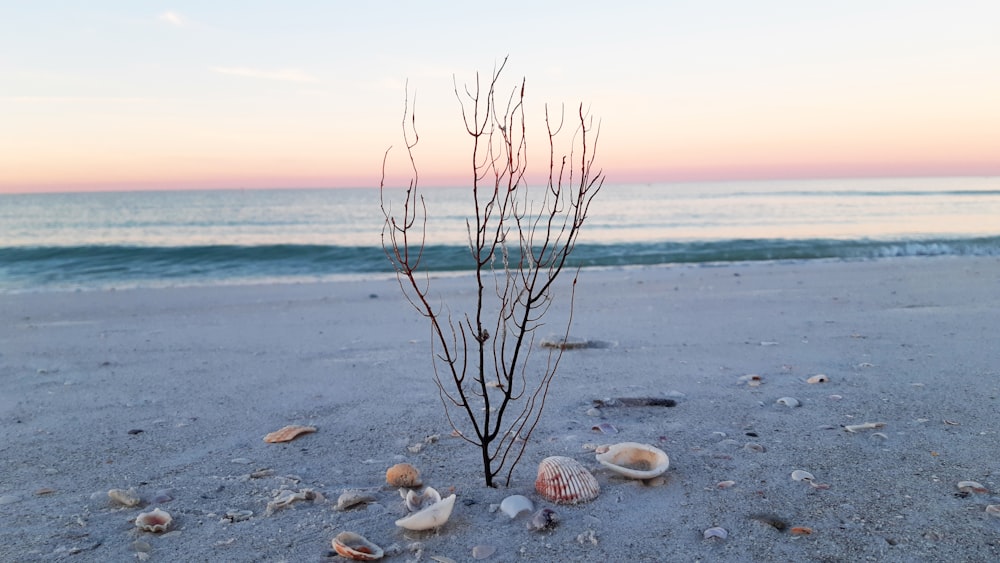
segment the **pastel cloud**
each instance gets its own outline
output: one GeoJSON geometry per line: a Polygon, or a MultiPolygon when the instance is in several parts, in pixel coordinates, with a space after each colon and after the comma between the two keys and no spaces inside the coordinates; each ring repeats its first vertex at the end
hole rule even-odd
{"type": "Polygon", "coordinates": [[[253,78],[282,81],[299,82],[319,82],[317,78],[297,69],[290,69],[268,70],[240,67],[212,67],[211,70],[218,73],[253,78]]]}
{"type": "Polygon", "coordinates": [[[166,11],[158,15],[157,18],[161,21],[177,26],[181,26],[185,25],[185,19],[181,16],[175,12],[170,11],[166,11]]]}

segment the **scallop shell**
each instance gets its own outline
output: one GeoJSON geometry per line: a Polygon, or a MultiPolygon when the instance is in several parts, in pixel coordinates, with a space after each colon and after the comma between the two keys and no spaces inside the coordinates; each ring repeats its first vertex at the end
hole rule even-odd
{"type": "Polygon", "coordinates": [[[531,500],[522,495],[513,495],[505,498],[500,505],[500,510],[509,517],[513,519],[522,512],[531,511],[535,508],[531,500]]]}
{"type": "Polygon", "coordinates": [[[131,488],[127,490],[119,489],[110,489],[107,494],[112,501],[126,507],[136,507],[142,501],[134,489],[131,488]]]}
{"type": "Polygon", "coordinates": [[[290,441],[301,435],[309,433],[316,432],[317,428],[312,426],[289,425],[266,435],[263,440],[268,443],[277,443],[290,441]]]}
{"type": "Polygon", "coordinates": [[[170,525],[172,521],[170,514],[158,508],[152,511],[139,514],[135,520],[135,525],[142,530],[152,532],[158,533],[166,531],[170,525]]]}
{"type": "Polygon", "coordinates": [[[410,464],[406,463],[399,463],[389,468],[386,472],[386,480],[389,485],[398,488],[400,487],[411,488],[421,487],[422,483],[419,470],[410,464]]]}
{"type": "Polygon", "coordinates": [[[633,442],[624,442],[617,444],[611,445],[606,452],[597,454],[596,458],[598,462],[619,474],[635,479],[649,479],[659,476],[669,468],[669,458],[666,453],[659,449],[650,445],[633,442]]]}
{"type": "Polygon", "coordinates": [[[337,554],[348,559],[367,561],[376,560],[382,558],[383,554],[383,550],[377,545],[371,542],[359,534],[352,532],[341,532],[332,541],[332,546],[337,554]]]}
{"type": "Polygon", "coordinates": [[[416,531],[436,528],[446,523],[449,518],[453,508],[456,497],[457,495],[453,494],[429,506],[402,519],[396,520],[395,524],[400,527],[410,530],[416,531]]]}
{"type": "MultiPolygon", "coordinates": [[[[404,498],[407,509],[413,513],[441,501],[441,497],[437,490],[428,486],[422,492],[418,493],[414,490],[410,489],[406,491],[404,498]]],[[[403,488],[399,492],[403,495],[403,488]]]]}
{"type": "Polygon", "coordinates": [[[543,459],[539,466],[535,485],[536,491],[548,500],[560,504],[573,504],[587,502],[597,497],[600,492],[600,487],[595,477],[575,459],[562,456],[554,456],[543,459]]]}

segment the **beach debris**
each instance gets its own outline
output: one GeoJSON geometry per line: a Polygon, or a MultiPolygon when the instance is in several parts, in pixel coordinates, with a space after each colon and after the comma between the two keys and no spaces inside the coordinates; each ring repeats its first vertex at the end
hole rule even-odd
{"type": "Polygon", "coordinates": [[[978,482],[966,480],[968,481],[961,481],[957,483],[957,487],[960,492],[967,493],[977,493],[982,494],[989,493],[989,490],[978,482]]]}
{"type": "Polygon", "coordinates": [[[757,387],[763,384],[763,378],[758,374],[747,374],[739,377],[736,381],[740,384],[744,384],[750,387],[757,387]]]}
{"type": "Polygon", "coordinates": [[[375,501],[375,497],[369,494],[359,491],[349,490],[343,492],[338,498],[335,508],[335,510],[344,511],[375,501]]]}
{"type": "Polygon", "coordinates": [[[533,514],[531,518],[526,525],[527,529],[535,531],[540,531],[549,530],[558,525],[559,521],[557,513],[553,510],[549,508],[542,508],[533,514]]]}
{"type": "Polygon", "coordinates": [[[136,507],[141,503],[141,499],[133,487],[126,490],[122,489],[110,489],[107,494],[111,501],[119,505],[127,507],[136,507]]]}
{"type": "Polygon", "coordinates": [[[266,508],[265,515],[270,515],[277,510],[285,508],[298,501],[311,501],[323,498],[310,488],[304,488],[297,492],[288,489],[284,489],[277,492],[274,499],[267,504],[266,508]]]}
{"type": "Polygon", "coordinates": [[[318,428],[311,426],[293,425],[289,425],[268,434],[263,438],[264,442],[271,443],[278,443],[291,441],[301,435],[316,432],[318,428]]]}
{"type": "Polygon", "coordinates": [[[779,531],[784,531],[788,526],[786,522],[781,518],[775,515],[767,513],[759,513],[750,516],[750,519],[772,527],[773,528],[779,531]]]}
{"type": "Polygon", "coordinates": [[[383,557],[383,552],[382,548],[366,539],[364,536],[354,532],[345,531],[338,534],[332,541],[332,546],[337,554],[348,559],[366,561],[378,560],[383,557]]]}
{"type": "Polygon", "coordinates": [[[480,560],[485,559],[489,557],[495,553],[497,548],[495,546],[487,545],[477,545],[472,548],[472,555],[473,559],[480,560]]]}
{"type": "Polygon", "coordinates": [[[815,478],[810,472],[803,470],[794,470],[791,474],[791,479],[795,481],[811,481],[815,478]]]}
{"type": "Polygon", "coordinates": [[[253,511],[249,510],[228,510],[221,521],[233,523],[249,520],[253,515],[253,511]]]}
{"type": "Polygon", "coordinates": [[[753,453],[762,453],[766,451],[766,448],[762,445],[758,443],[752,442],[748,442],[742,447],[745,451],[753,453]]]}
{"type": "Polygon", "coordinates": [[[990,515],[996,517],[1000,517],[1000,504],[991,504],[986,506],[985,512],[990,515]]]}
{"type": "Polygon", "coordinates": [[[135,520],[135,526],[144,531],[156,533],[161,533],[167,530],[172,522],[172,518],[169,513],[156,507],[153,511],[142,513],[137,516],[135,520]]]}
{"type": "Polygon", "coordinates": [[[793,397],[781,397],[775,401],[777,404],[786,406],[792,408],[798,407],[801,405],[800,401],[793,397]]]}
{"type": "Polygon", "coordinates": [[[853,425],[846,425],[843,427],[845,431],[849,432],[854,433],[864,430],[882,428],[886,426],[886,423],[882,422],[864,422],[864,423],[853,425]]]}
{"type": "Polygon", "coordinates": [[[49,495],[58,491],[56,489],[49,487],[43,487],[34,491],[34,494],[40,496],[49,495]]]}
{"type": "Polygon", "coordinates": [[[669,467],[669,458],[665,452],[651,445],[634,442],[624,442],[609,446],[606,451],[596,454],[596,458],[599,463],[617,473],[633,479],[652,479],[664,473],[669,467]]]}
{"type": "Polygon", "coordinates": [[[962,424],[959,422],[947,419],[943,419],[942,422],[947,425],[956,426],[958,426],[962,424]]]}
{"type": "Polygon", "coordinates": [[[576,541],[582,545],[584,545],[588,543],[594,546],[597,546],[599,542],[596,532],[589,528],[586,532],[580,534],[576,536],[576,541]]]}
{"type": "Polygon", "coordinates": [[[790,534],[795,535],[801,536],[806,535],[810,535],[813,533],[813,529],[809,527],[803,526],[794,526],[789,529],[790,534]]]}
{"type": "Polygon", "coordinates": [[[422,484],[419,469],[408,463],[399,463],[389,468],[386,472],[386,482],[391,486],[397,488],[401,487],[410,488],[419,488],[422,484]]]}
{"type": "Polygon", "coordinates": [[[725,540],[728,536],[728,531],[721,527],[712,527],[707,529],[703,533],[704,540],[715,539],[725,540]]]}
{"type": "Polygon", "coordinates": [[[522,495],[513,495],[505,498],[500,504],[499,509],[510,518],[513,519],[521,513],[531,511],[535,508],[531,500],[522,495]]]}
{"type": "Polygon", "coordinates": [[[426,530],[440,527],[449,519],[457,496],[453,494],[401,519],[395,521],[396,526],[406,529],[416,531],[426,530]]]}
{"type": "Polygon", "coordinates": [[[824,374],[817,374],[812,376],[807,379],[807,383],[812,384],[818,384],[830,382],[828,376],[824,374]]]}
{"type": "Polygon", "coordinates": [[[722,489],[727,489],[732,487],[736,485],[736,482],[732,480],[725,480],[717,483],[715,488],[722,489]]]}
{"type": "Polygon", "coordinates": [[[542,460],[539,465],[535,485],[536,491],[549,501],[559,504],[573,504],[587,502],[597,497],[600,492],[600,487],[595,477],[575,459],[562,456],[551,456],[542,460]]]}
{"type": "Polygon", "coordinates": [[[404,499],[407,509],[411,512],[415,512],[440,501],[441,497],[438,491],[432,487],[427,487],[421,492],[411,489],[400,488],[399,492],[404,499]]]}
{"type": "Polygon", "coordinates": [[[649,397],[621,397],[619,398],[614,398],[596,399],[592,401],[595,408],[616,407],[645,407],[649,406],[664,407],[673,407],[677,405],[676,399],[649,397]]]}
{"type": "Polygon", "coordinates": [[[618,429],[610,423],[605,422],[592,426],[593,431],[605,434],[618,434],[618,429]]]}
{"type": "Polygon", "coordinates": [[[843,396],[838,394],[832,394],[828,396],[828,400],[838,401],[843,399],[843,396]]]}
{"type": "Polygon", "coordinates": [[[541,347],[546,348],[568,350],[575,350],[601,347],[599,343],[584,339],[569,337],[554,336],[543,339],[540,343],[541,347]]]}

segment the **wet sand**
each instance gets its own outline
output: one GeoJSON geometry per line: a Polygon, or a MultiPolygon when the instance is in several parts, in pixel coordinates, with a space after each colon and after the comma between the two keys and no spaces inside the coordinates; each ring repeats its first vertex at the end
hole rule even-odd
{"type": "MultiPolygon", "coordinates": [[[[341,531],[359,532],[388,551],[387,560],[472,560],[474,547],[496,549],[485,561],[987,561],[1000,559],[1000,520],[986,509],[1000,503],[1000,345],[1000,261],[995,258],[921,258],[868,261],[593,270],[581,272],[571,336],[603,345],[565,352],[542,419],[509,487],[484,488],[477,449],[452,436],[432,379],[427,322],[405,303],[394,280],[301,284],[0,295],[0,426],[0,561],[330,561],[330,540],[341,531]],[[404,460],[420,469],[425,484],[458,498],[450,520],[435,532],[407,532],[393,525],[406,512],[398,492],[385,484],[385,469],[404,460]],[[552,455],[572,456],[593,472],[603,490],[593,502],[572,506],[552,505],[533,491],[538,461],[552,455]],[[594,461],[593,446],[627,441],[653,444],[671,457],[663,479],[648,483],[621,478],[594,461]],[[560,523],[550,531],[528,531],[523,516],[511,520],[495,506],[515,493],[556,511],[560,523]],[[156,506],[173,515],[168,533],[137,532],[135,516],[156,506]],[[674,398],[675,407],[592,407],[594,400],[621,397],[674,398]],[[262,436],[287,424],[315,425],[317,431],[283,444],[265,444],[262,436]],[[344,490],[358,490],[374,499],[350,511],[333,508],[344,490]],[[115,506],[106,491],[132,488],[142,501],[139,507],[115,506]],[[310,497],[268,511],[284,490],[310,497]],[[976,481],[988,492],[960,492],[960,481],[976,481]],[[726,529],[727,538],[703,538],[712,526],[726,529]],[[794,481],[793,470],[809,471],[814,481],[794,481]],[[880,426],[849,432],[844,427],[871,422],[880,426]],[[817,373],[827,376],[826,383],[806,383],[817,373]],[[797,408],[777,402],[786,396],[797,400],[797,408]],[[593,431],[602,422],[617,434],[593,431]]],[[[458,311],[471,300],[470,277],[433,279],[433,290],[458,311]]],[[[549,333],[555,334],[568,297],[562,288],[549,333]]]]}

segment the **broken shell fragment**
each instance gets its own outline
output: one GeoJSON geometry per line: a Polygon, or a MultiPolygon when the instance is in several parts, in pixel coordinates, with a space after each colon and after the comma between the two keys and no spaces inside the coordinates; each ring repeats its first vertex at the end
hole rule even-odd
{"type": "Polygon", "coordinates": [[[523,495],[513,495],[505,498],[500,505],[500,510],[505,514],[512,519],[519,515],[522,512],[532,511],[534,508],[532,501],[523,495]]]}
{"type": "Polygon", "coordinates": [[[446,523],[450,516],[457,496],[453,494],[404,518],[396,520],[395,524],[402,528],[415,531],[426,530],[436,528],[446,523]]]}
{"type": "Polygon", "coordinates": [[[778,404],[793,408],[801,405],[800,401],[792,397],[782,397],[776,400],[777,405],[778,404]]]}
{"type": "Polygon", "coordinates": [[[824,374],[818,374],[813,376],[812,376],[807,379],[807,383],[812,384],[826,383],[829,382],[829,378],[824,374]]]}
{"type": "Polygon", "coordinates": [[[316,432],[317,428],[312,426],[289,425],[268,434],[262,439],[268,443],[278,443],[290,441],[301,435],[309,433],[316,432]]]}
{"type": "Polygon", "coordinates": [[[957,483],[957,487],[959,491],[967,493],[972,492],[983,494],[987,493],[990,491],[981,484],[977,482],[973,481],[961,481],[957,483]]]}
{"type": "Polygon", "coordinates": [[[792,480],[799,481],[810,481],[814,480],[814,476],[810,472],[802,470],[794,470],[791,474],[792,480]]]}
{"type": "MultiPolygon", "coordinates": [[[[434,504],[440,501],[441,497],[437,490],[428,486],[423,491],[419,493],[412,489],[406,490],[404,499],[408,510],[411,512],[416,512],[434,504]]],[[[401,496],[404,489],[400,489],[401,496]]]]}
{"type": "Polygon", "coordinates": [[[339,511],[344,511],[353,508],[357,506],[366,504],[374,501],[375,497],[371,495],[357,491],[344,491],[338,498],[335,509],[339,511]]]}
{"type": "Polygon", "coordinates": [[[989,514],[996,517],[1000,517],[1000,505],[996,504],[992,504],[987,506],[985,510],[987,514],[989,514]]]}
{"type": "Polygon", "coordinates": [[[882,428],[887,424],[883,422],[865,422],[865,423],[854,425],[846,425],[843,427],[845,431],[853,433],[863,430],[882,428]]]}
{"type": "Polygon", "coordinates": [[[587,502],[597,497],[600,492],[600,487],[595,477],[575,459],[562,456],[552,456],[546,458],[539,464],[535,486],[537,492],[550,501],[559,504],[573,504],[587,502]]]}
{"type": "Polygon", "coordinates": [[[789,532],[793,535],[810,535],[814,532],[810,527],[802,526],[796,526],[790,528],[789,532]]]}
{"type": "Polygon", "coordinates": [[[107,494],[112,501],[126,507],[135,507],[139,505],[141,501],[141,499],[133,488],[127,490],[119,489],[110,489],[107,494]]]}
{"type": "Polygon", "coordinates": [[[757,374],[746,374],[746,375],[739,377],[737,381],[741,384],[746,384],[747,386],[754,387],[760,386],[763,382],[763,378],[757,374]]]}
{"type": "Polygon", "coordinates": [[[704,539],[706,540],[715,538],[723,540],[727,539],[728,533],[724,528],[718,527],[712,527],[705,530],[703,534],[704,539]]]}
{"type": "Polygon", "coordinates": [[[732,480],[724,480],[724,481],[717,482],[716,487],[720,489],[727,489],[732,487],[736,485],[736,482],[732,480]]]}
{"type": "Polygon", "coordinates": [[[172,521],[170,514],[158,508],[152,511],[139,514],[135,520],[135,526],[142,530],[157,533],[165,532],[169,527],[172,521]]]}
{"type": "Polygon", "coordinates": [[[607,451],[596,455],[597,461],[615,472],[633,479],[651,479],[660,475],[669,468],[669,458],[665,452],[653,446],[634,442],[625,442],[609,446],[607,451]]]}
{"type": "Polygon", "coordinates": [[[410,464],[406,463],[399,463],[389,468],[386,473],[386,480],[389,485],[398,488],[400,487],[413,488],[421,487],[422,483],[419,470],[410,464]]]}
{"type": "Polygon", "coordinates": [[[540,531],[551,529],[558,525],[559,519],[555,511],[549,508],[543,508],[533,514],[531,518],[526,525],[529,530],[540,531]]]}
{"type": "Polygon", "coordinates": [[[376,560],[382,558],[383,554],[383,550],[377,545],[371,542],[359,534],[352,532],[341,532],[332,541],[332,546],[338,555],[349,559],[367,561],[376,560]]]}

